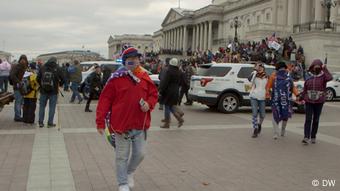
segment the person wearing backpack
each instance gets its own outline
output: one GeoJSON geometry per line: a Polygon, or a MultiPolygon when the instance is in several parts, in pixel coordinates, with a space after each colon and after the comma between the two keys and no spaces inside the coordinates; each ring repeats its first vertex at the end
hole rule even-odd
{"type": "Polygon", "coordinates": [[[26,91],[24,96],[23,113],[23,122],[26,123],[34,124],[35,118],[35,113],[37,100],[39,85],[38,80],[37,82],[36,65],[34,64],[30,64],[29,71],[26,72],[24,76],[24,81],[28,80],[26,87],[26,91]]]}
{"type": "Polygon", "coordinates": [[[71,98],[70,103],[74,103],[76,97],[77,99],[78,97],[78,103],[80,104],[83,100],[79,92],[79,88],[80,84],[82,81],[82,70],[80,64],[78,60],[75,60],[73,65],[68,68],[69,80],[71,83],[70,89],[71,89],[73,93],[72,94],[71,98]]]}
{"type": "Polygon", "coordinates": [[[24,74],[28,67],[28,61],[26,55],[21,55],[19,59],[18,64],[14,65],[11,70],[9,80],[10,78],[10,83],[13,87],[15,100],[14,107],[14,114],[15,112],[14,121],[17,122],[23,122],[22,113],[23,97],[20,92],[20,90],[22,86],[22,82],[24,74]]]}
{"type": "Polygon", "coordinates": [[[297,89],[294,85],[293,80],[289,74],[286,63],[284,61],[280,61],[276,66],[276,72],[271,75],[266,86],[266,97],[271,100],[272,109],[273,117],[272,121],[274,134],[273,139],[277,141],[279,134],[279,123],[282,122],[281,137],[285,137],[287,122],[288,124],[288,119],[292,117],[293,112],[292,103],[292,97],[293,93],[296,97],[299,97],[299,93],[297,89]]]}
{"type": "Polygon", "coordinates": [[[57,65],[57,60],[55,57],[51,57],[41,68],[38,74],[37,79],[38,82],[40,86],[40,97],[39,104],[40,102],[39,113],[39,126],[40,128],[44,127],[45,108],[46,108],[47,103],[49,100],[49,113],[47,126],[48,128],[57,126],[53,123],[54,118],[57,101],[59,90],[59,86],[63,86],[64,80],[62,69],[57,65]]]}
{"type": "Polygon", "coordinates": [[[300,96],[305,102],[305,108],[306,114],[304,128],[304,139],[302,140],[302,144],[307,145],[309,140],[310,140],[312,144],[316,144],[316,136],[319,126],[319,121],[323,106],[325,102],[326,98],[326,91],[327,83],[333,79],[332,74],[328,70],[325,63],[324,65],[320,59],[314,60],[309,68],[309,72],[311,76],[305,81],[304,85],[304,89],[300,96]]]}
{"type": "Polygon", "coordinates": [[[86,104],[85,111],[86,112],[92,112],[92,110],[90,110],[90,104],[91,102],[94,98],[97,94],[97,96],[101,94],[100,93],[102,89],[101,71],[101,69],[99,65],[96,65],[95,67],[95,71],[90,74],[86,79],[86,83],[88,83],[90,91],[90,94],[86,104]]]}

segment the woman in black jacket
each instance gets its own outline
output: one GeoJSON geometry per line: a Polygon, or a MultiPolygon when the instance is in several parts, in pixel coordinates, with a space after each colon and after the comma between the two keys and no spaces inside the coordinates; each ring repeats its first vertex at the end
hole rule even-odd
{"type": "Polygon", "coordinates": [[[92,110],[90,110],[90,104],[92,100],[94,97],[99,95],[102,89],[101,71],[101,69],[99,65],[95,66],[95,71],[90,74],[86,80],[86,84],[87,82],[90,88],[90,94],[86,104],[85,111],[86,112],[92,112],[92,110]]]}
{"type": "Polygon", "coordinates": [[[173,114],[178,121],[178,127],[182,126],[184,121],[182,117],[185,114],[176,106],[178,105],[179,93],[179,89],[181,81],[181,73],[179,70],[179,64],[178,59],[174,58],[170,60],[169,66],[165,74],[163,79],[161,80],[160,85],[161,103],[164,103],[165,107],[165,113],[164,111],[165,119],[161,121],[165,123],[160,127],[163,128],[169,128],[170,122],[170,113],[174,113],[173,114]]]}

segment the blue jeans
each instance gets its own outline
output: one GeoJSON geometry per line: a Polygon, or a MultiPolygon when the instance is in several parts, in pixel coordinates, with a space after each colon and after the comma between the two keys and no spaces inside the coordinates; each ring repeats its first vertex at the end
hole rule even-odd
{"type": "Polygon", "coordinates": [[[76,99],[74,98],[78,98],[79,102],[80,100],[81,102],[82,98],[78,90],[79,86],[79,84],[75,82],[72,82],[70,87],[73,93],[72,94],[71,99],[70,101],[72,102],[76,99]]]}
{"type": "Polygon", "coordinates": [[[252,98],[251,98],[250,102],[251,100],[252,116],[252,120],[253,128],[257,128],[259,124],[262,125],[262,123],[265,117],[265,107],[266,105],[265,100],[259,100],[252,98]],[[258,122],[258,114],[260,114],[260,122],[258,122]]]}
{"type": "Polygon", "coordinates": [[[47,101],[49,101],[49,109],[48,124],[51,125],[53,124],[54,117],[56,108],[57,100],[57,95],[41,94],[40,98],[39,115],[39,124],[43,124],[44,122],[45,113],[45,109],[47,104],[47,101]]]}
{"type": "Polygon", "coordinates": [[[128,174],[130,174],[134,173],[137,168],[142,161],[143,161],[146,150],[146,146],[145,133],[144,131],[137,130],[133,130],[129,132],[129,136],[134,138],[127,138],[123,135],[116,134],[116,140],[115,138],[116,147],[115,151],[116,155],[116,171],[117,179],[119,186],[128,184],[128,177],[127,179],[128,174]]]}
{"type": "Polygon", "coordinates": [[[172,106],[168,105],[164,105],[165,109],[164,110],[164,115],[165,119],[171,120],[170,119],[171,117],[171,113],[174,113],[174,110],[172,106]]]}
{"type": "Polygon", "coordinates": [[[20,90],[14,90],[14,99],[15,97],[14,110],[15,115],[14,119],[20,119],[22,118],[21,113],[22,115],[23,98],[23,97],[19,91],[20,90]]]}
{"type": "Polygon", "coordinates": [[[0,92],[7,92],[8,90],[8,76],[0,76],[0,92]]]}

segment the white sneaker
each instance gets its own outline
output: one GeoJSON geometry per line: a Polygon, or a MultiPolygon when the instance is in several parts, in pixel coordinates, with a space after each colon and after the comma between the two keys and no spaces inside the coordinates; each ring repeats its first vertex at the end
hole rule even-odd
{"type": "Polygon", "coordinates": [[[286,132],[285,129],[282,129],[281,132],[281,137],[285,137],[286,136],[286,132]]]}
{"type": "Polygon", "coordinates": [[[123,185],[119,186],[119,191],[130,191],[129,186],[127,185],[123,185]]]}
{"type": "Polygon", "coordinates": [[[135,187],[134,186],[134,174],[128,174],[128,186],[131,188],[135,187]]]}
{"type": "Polygon", "coordinates": [[[273,137],[274,140],[277,140],[278,139],[278,135],[276,133],[273,137]]]}

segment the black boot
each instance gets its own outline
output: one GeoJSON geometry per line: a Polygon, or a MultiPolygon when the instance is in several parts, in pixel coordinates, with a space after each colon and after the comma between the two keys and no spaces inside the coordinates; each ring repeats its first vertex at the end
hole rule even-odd
{"type": "Polygon", "coordinates": [[[258,128],[254,128],[254,132],[253,133],[252,138],[257,138],[258,136],[258,128]]]}
{"type": "Polygon", "coordinates": [[[261,124],[258,124],[258,134],[262,133],[261,132],[262,126],[261,124]]]}
{"type": "Polygon", "coordinates": [[[86,105],[85,110],[85,112],[91,112],[93,111],[89,109],[89,105],[86,105]]]}

